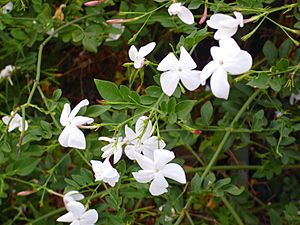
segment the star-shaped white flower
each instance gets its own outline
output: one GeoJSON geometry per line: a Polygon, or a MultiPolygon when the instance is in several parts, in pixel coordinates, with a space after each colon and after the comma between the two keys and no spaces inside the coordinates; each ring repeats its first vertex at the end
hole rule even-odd
{"type": "Polygon", "coordinates": [[[192,91],[199,87],[201,83],[200,75],[202,71],[194,70],[197,66],[193,59],[184,47],[180,47],[180,56],[179,61],[173,53],[169,53],[158,65],[157,70],[165,72],[161,74],[160,81],[163,90],[166,95],[171,96],[174,92],[180,80],[182,82],[183,86],[187,88],[188,90],[192,91]]]}
{"type": "Polygon", "coordinates": [[[250,54],[246,51],[240,49],[236,42],[231,38],[224,38],[219,41],[220,47],[212,46],[210,50],[213,60],[214,61],[209,62],[203,69],[201,75],[202,85],[205,85],[206,79],[211,76],[210,83],[211,88],[212,92],[215,96],[219,98],[228,99],[230,88],[227,78],[227,74],[229,73],[232,75],[238,75],[247,72],[251,68],[252,64],[252,58],[250,54]]]}
{"type": "Polygon", "coordinates": [[[137,49],[134,45],[131,46],[128,53],[129,53],[129,57],[134,63],[134,67],[137,69],[139,69],[143,67],[145,62],[145,56],[146,56],[155,48],[156,44],[155,42],[152,42],[142,47],[138,50],[137,49]]]}
{"type": "Polygon", "coordinates": [[[84,195],[81,194],[77,191],[70,191],[66,193],[63,198],[64,203],[67,208],[68,203],[72,202],[73,201],[78,201],[84,199],[84,195]]]}
{"type": "Polygon", "coordinates": [[[67,208],[69,212],[65,214],[57,219],[58,222],[63,222],[72,223],[69,225],[93,225],[97,222],[98,218],[98,214],[96,210],[95,209],[91,209],[86,211],[83,204],[79,202],[73,201],[72,201],[67,204],[67,208]]]}
{"type": "Polygon", "coordinates": [[[2,13],[5,14],[10,13],[12,11],[13,7],[14,6],[12,2],[8,2],[7,4],[2,7],[2,13]]]}
{"type": "Polygon", "coordinates": [[[160,149],[155,149],[154,152],[154,159],[152,160],[145,156],[139,153],[135,153],[137,162],[142,169],[137,172],[133,172],[133,175],[136,180],[141,183],[147,183],[151,181],[149,190],[151,194],[155,196],[160,195],[167,192],[168,183],[165,178],[165,177],[176,181],[180,183],[185,184],[186,182],[186,178],[185,173],[183,169],[180,165],[173,163],[168,163],[176,157],[173,152],[168,150],[160,149]]]}
{"type": "Polygon", "coordinates": [[[165,142],[162,140],[158,140],[158,136],[151,136],[152,134],[152,124],[150,120],[145,116],[141,116],[137,121],[135,127],[135,131],[134,131],[126,125],[125,127],[125,131],[126,139],[127,144],[125,148],[125,153],[128,158],[132,160],[136,159],[135,158],[135,152],[141,153],[141,152],[146,156],[152,159],[153,159],[153,149],[162,148],[166,147],[165,146],[165,142]]]}
{"type": "Polygon", "coordinates": [[[108,159],[105,159],[103,163],[101,161],[95,160],[91,160],[92,168],[94,172],[95,177],[95,181],[102,181],[109,184],[110,186],[114,187],[116,183],[119,180],[120,176],[117,170],[111,166],[111,165],[108,159]]]}
{"type": "Polygon", "coordinates": [[[237,32],[238,26],[243,27],[244,24],[243,19],[243,15],[239,12],[234,12],[234,14],[236,18],[234,18],[228,15],[222,14],[217,13],[217,14],[211,16],[209,20],[207,20],[207,25],[213,29],[217,29],[216,34],[215,32],[214,37],[217,41],[225,37],[230,37],[234,35],[237,32]]]}
{"type": "Polygon", "coordinates": [[[122,137],[116,138],[100,137],[98,140],[106,141],[110,143],[101,148],[101,151],[103,151],[102,158],[108,158],[108,159],[113,155],[114,155],[113,164],[117,163],[120,159],[122,155],[122,146],[124,143],[122,137]]]}
{"type": "Polygon", "coordinates": [[[172,3],[168,9],[168,11],[169,15],[174,16],[172,15],[177,15],[181,21],[189,25],[194,23],[194,18],[193,14],[189,9],[184,6],[182,6],[182,3],[172,3]]]}
{"type": "Polygon", "coordinates": [[[300,99],[300,92],[299,90],[298,94],[296,94],[292,93],[289,99],[290,105],[293,105],[297,103],[300,99]]]}
{"type": "Polygon", "coordinates": [[[78,103],[76,107],[71,111],[71,109],[70,104],[66,103],[64,106],[60,119],[60,123],[65,127],[61,134],[60,135],[58,140],[60,144],[64,147],[71,147],[79,149],[85,149],[86,147],[86,142],[84,134],[78,127],[85,124],[89,124],[95,121],[91,118],[82,116],[76,116],[82,107],[87,106],[90,102],[86,99],[78,103]]]}
{"type": "MultiPolygon", "coordinates": [[[[8,132],[10,132],[17,128],[18,128],[21,133],[23,127],[22,124],[22,118],[18,113],[12,112],[11,111],[11,116],[4,116],[2,119],[3,123],[9,126],[8,128],[8,132]]],[[[25,129],[23,130],[27,130],[28,128],[28,123],[25,119],[25,129]]]]}

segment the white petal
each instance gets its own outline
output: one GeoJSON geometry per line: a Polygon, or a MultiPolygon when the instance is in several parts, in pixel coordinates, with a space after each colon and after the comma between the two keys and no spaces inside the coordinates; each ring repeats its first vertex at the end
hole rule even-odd
{"type": "Polygon", "coordinates": [[[150,137],[152,133],[152,124],[151,120],[147,119],[149,118],[145,116],[141,116],[137,121],[135,127],[135,131],[137,136],[140,137],[142,142],[150,137]]]}
{"type": "Polygon", "coordinates": [[[121,159],[122,153],[122,149],[121,145],[117,144],[117,149],[114,153],[114,158],[113,163],[115,164],[121,159]]]}
{"type": "Polygon", "coordinates": [[[158,150],[154,150],[154,160],[155,168],[158,169],[162,168],[169,162],[175,158],[175,154],[171,151],[162,149],[156,149],[158,150]]]}
{"type": "Polygon", "coordinates": [[[212,15],[209,20],[206,21],[208,22],[206,22],[208,26],[214,29],[219,29],[220,27],[219,23],[226,20],[230,20],[233,19],[231,16],[223,14],[214,14],[216,15],[212,15]]]}
{"type": "Polygon", "coordinates": [[[221,48],[223,52],[223,56],[232,57],[236,56],[241,50],[240,48],[233,38],[227,37],[222,39],[219,42],[220,48],[221,48]]]}
{"type": "Polygon", "coordinates": [[[179,61],[182,67],[182,68],[187,69],[191,69],[189,70],[196,68],[197,66],[196,64],[190,55],[183,46],[181,47],[180,48],[180,57],[179,61]]]}
{"type": "Polygon", "coordinates": [[[1,120],[5,123],[4,124],[8,125],[9,122],[11,117],[9,116],[5,116],[1,118],[3,119],[1,120]]]}
{"type": "Polygon", "coordinates": [[[76,105],[75,107],[71,112],[69,116],[69,119],[72,120],[73,120],[82,107],[89,105],[89,101],[86,99],[83,100],[76,105]]]}
{"type": "Polygon", "coordinates": [[[152,160],[143,155],[139,153],[135,153],[135,158],[140,167],[144,170],[153,170],[154,168],[154,164],[152,160]]]}
{"type": "Polygon", "coordinates": [[[131,160],[135,160],[135,155],[136,149],[134,145],[127,145],[125,148],[124,152],[127,157],[131,160]]]}
{"type": "Polygon", "coordinates": [[[228,99],[230,88],[230,86],[227,80],[227,75],[226,71],[221,68],[220,68],[216,70],[211,77],[210,84],[212,92],[216,97],[224,99],[228,99]]]}
{"type": "Polygon", "coordinates": [[[87,211],[82,215],[82,217],[80,219],[81,225],[91,225],[97,222],[98,218],[98,214],[96,210],[95,209],[91,209],[87,211]]]}
{"type": "Polygon", "coordinates": [[[68,123],[68,118],[71,111],[70,104],[66,103],[64,106],[63,110],[62,111],[60,119],[60,123],[64,126],[66,126],[68,123]]]}
{"type": "Polygon", "coordinates": [[[59,222],[71,222],[75,220],[76,219],[73,214],[72,212],[69,212],[59,217],[56,221],[59,222]]]}
{"type": "Polygon", "coordinates": [[[134,172],[132,173],[135,179],[140,183],[147,183],[154,179],[154,172],[151,170],[141,170],[137,172],[134,172]]]}
{"type": "Polygon", "coordinates": [[[151,182],[149,190],[150,192],[153,196],[157,196],[162,194],[166,192],[167,192],[167,190],[168,184],[166,180],[160,173],[156,173],[152,182],[151,182]]]}
{"type": "Polygon", "coordinates": [[[138,52],[137,48],[133,45],[132,45],[129,50],[128,55],[129,53],[129,57],[131,61],[136,61],[136,60],[138,57],[138,52]]]}
{"type": "Polygon", "coordinates": [[[97,139],[101,141],[106,141],[112,143],[114,143],[116,140],[114,138],[110,138],[102,136],[97,139]]]}
{"type": "Polygon", "coordinates": [[[229,28],[224,28],[226,27],[222,28],[221,28],[216,31],[214,35],[214,39],[217,40],[221,40],[225,38],[233,36],[237,31],[237,27],[229,28]]]}
{"type": "Polygon", "coordinates": [[[70,202],[66,205],[66,209],[70,212],[72,212],[75,218],[78,218],[82,216],[85,211],[84,205],[81,203],[76,201],[72,201],[70,202]]]}
{"type": "Polygon", "coordinates": [[[169,53],[159,64],[157,68],[157,70],[165,72],[164,71],[172,70],[176,70],[179,65],[179,62],[175,55],[173,53],[169,53]]]}
{"type": "Polygon", "coordinates": [[[70,225],[82,225],[78,219],[77,219],[73,221],[70,225]]]}
{"type": "Polygon", "coordinates": [[[191,91],[193,91],[199,87],[199,86],[202,82],[201,75],[201,71],[193,70],[183,70],[180,74],[180,79],[184,87],[191,91]]]}
{"type": "Polygon", "coordinates": [[[206,81],[211,75],[218,67],[218,64],[214,61],[212,61],[208,63],[203,69],[200,76],[201,80],[201,84],[204,85],[205,85],[206,81]]]}
{"type": "Polygon", "coordinates": [[[252,66],[252,59],[251,55],[247,52],[243,50],[241,50],[235,57],[229,58],[225,60],[224,61],[223,68],[228,72],[233,75],[236,75],[244,73],[248,71],[249,71],[252,66]]]}
{"type": "Polygon", "coordinates": [[[70,191],[66,193],[63,198],[64,204],[66,205],[71,201],[78,201],[84,199],[84,195],[81,194],[77,191],[70,191]]]}
{"type": "Polygon", "coordinates": [[[183,184],[187,183],[186,182],[186,177],[185,173],[183,169],[180,165],[173,163],[169,163],[160,171],[163,175],[165,177],[169,178],[183,184]]]}
{"type": "Polygon", "coordinates": [[[236,31],[239,24],[239,21],[233,18],[230,20],[220,21],[219,26],[220,24],[220,28],[219,29],[227,28],[231,29],[236,28],[236,31]]]}
{"type": "Polygon", "coordinates": [[[80,129],[75,126],[71,125],[70,125],[68,130],[69,132],[68,146],[71,147],[79,149],[85,149],[86,147],[86,142],[84,134],[80,129]]]}
{"type": "Polygon", "coordinates": [[[242,27],[244,26],[243,17],[243,15],[239,12],[234,12],[234,14],[236,18],[236,19],[239,23],[239,26],[242,27]]]}
{"type": "Polygon", "coordinates": [[[176,71],[169,71],[161,74],[160,79],[161,86],[163,91],[166,95],[171,96],[174,92],[178,84],[180,77],[179,73],[176,71]]]}
{"type": "Polygon", "coordinates": [[[152,52],[156,45],[156,43],[154,42],[152,42],[144,46],[139,49],[139,55],[140,57],[144,57],[146,56],[151,52],[152,52]]]}
{"type": "Polygon", "coordinates": [[[58,140],[61,146],[62,145],[64,147],[70,147],[68,146],[69,134],[69,126],[68,126],[64,128],[58,139],[58,140]]]}
{"type": "Polygon", "coordinates": [[[174,2],[176,3],[173,3],[169,6],[168,11],[169,15],[177,15],[177,14],[181,9],[181,3],[180,3],[174,2]]]}
{"type": "Polygon", "coordinates": [[[184,6],[181,6],[181,8],[179,12],[178,11],[177,15],[180,19],[183,22],[190,25],[194,23],[194,18],[193,14],[189,9],[184,6]]]}
{"type": "Polygon", "coordinates": [[[72,120],[72,124],[76,126],[78,126],[86,124],[90,124],[94,122],[94,119],[87,117],[81,116],[77,116],[72,120]]]}
{"type": "Polygon", "coordinates": [[[134,67],[137,69],[139,69],[143,67],[145,62],[145,59],[143,58],[137,58],[134,62],[134,67]]]}
{"type": "Polygon", "coordinates": [[[135,140],[136,140],[138,135],[130,128],[129,129],[128,125],[125,125],[125,134],[127,141],[131,142],[135,140]]]}
{"type": "Polygon", "coordinates": [[[219,61],[225,60],[223,59],[226,58],[226,54],[222,48],[220,47],[214,46],[210,48],[210,52],[213,59],[216,63],[219,61]]]}

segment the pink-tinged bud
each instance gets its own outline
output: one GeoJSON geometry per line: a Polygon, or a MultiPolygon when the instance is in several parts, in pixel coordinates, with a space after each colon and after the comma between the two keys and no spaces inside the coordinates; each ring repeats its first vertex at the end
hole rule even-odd
{"type": "Polygon", "coordinates": [[[96,102],[98,102],[100,104],[104,104],[105,102],[105,100],[101,100],[97,99],[96,102]]]}
{"type": "Polygon", "coordinates": [[[27,191],[22,191],[17,193],[17,196],[27,196],[31,194],[36,192],[36,190],[25,190],[27,191]]]}
{"type": "Polygon", "coordinates": [[[130,22],[132,22],[136,20],[136,18],[133,18],[129,19],[114,19],[106,20],[106,23],[109,24],[120,24],[130,22]]]}
{"type": "Polygon", "coordinates": [[[84,4],[85,6],[90,7],[99,5],[102,1],[98,0],[94,1],[92,1],[86,2],[84,4]]]}
{"type": "Polygon", "coordinates": [[[203,132],[200,130],[194,130],[193,133],[196,134],[201,135],[203,132]]]}
{"type": "Polygon", "coordinates": [[[198,24],[200,25],[204,23],[207,17],[207,5],[205,5],[204,12],[202,15],[198,24]]]}

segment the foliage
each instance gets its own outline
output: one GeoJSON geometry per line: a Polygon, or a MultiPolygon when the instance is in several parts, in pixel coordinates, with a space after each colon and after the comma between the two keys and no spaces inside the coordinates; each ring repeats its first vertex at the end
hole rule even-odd
{"type": "MultiPolygon", "coordinates": [[[[221,1],[188,0],[183,2],[194,14],[196,22],[192,25],[185,24],[176,16],[170,16],[167,9],[173,2],[167,0],[141,1],[100,0],[96,6],[86,7],[83,0],[69,1],[15,0],[13,10],[9,13],[0,13],[0,70],[4,69],[7,64],[16,66],[10,77],[0,77],[0,94],[1,116],[10,115],[12,111],[21,115],[20,127],[28,122],[28,128],[8,132],[8,126],[0,120],[0,224],[57,224],[56,219],[64,214],[63,193],[76,189],[85,196],[83,204],[97,210],[99,217],[97,224],[270,224],[299,224],[299,146],[300,116],[299,112],[300,70],[299,28],[300,20],[300,1],[251,0],[221,1]],[[246,23],[234,36],[241,48],[248,51],[253,59],[253,65],[249,71],[237,76],[228,76],[231,91],[227,100],[216,98],[207,85],[190,92],[180,83],[172,96],[166,95],[161,86],[160,78],[162,73],[156,67],[170,51],[179,57],[182,46],[192,55],[200,71],[211,60],[209,50],[210,46],[217,46],[213,38],[213,30],[200,22],[217,13],[232,15],[235,11],[242,12],[246,23]],[[112,137],[125,137],[125,124],[133,128],[139,118],[146,115],[152,123],[155,136],[166,143],[165,149],[172,150],[176,154],[175,164],[182,166],[187,176],[187,182],[183,185],[169,179],[168,193],[153,197],[149,192],[149,184],[137,182],[131,173],[139,171],[139,165],[124,157],[113,166],[121,176],[113,188],[100,181],[95,181],[90,160],[101,160],[102,149],[107,143],[98,140],[99,136],[112,137]],[[66,103],[76,104],[84,98],[89,99],[91,105],[82,107],[78,115],[94,118],[94,123],[82,127],[87,143],[85,150],[62,147],[57,140],[64,128],[60,122],[60,116],[66,103]],[[128,56],[128,50],[133,44],[139,48],[153,41],[157,43],[154,51],[146,57],[145,66],[136,70],[128,56]]],[[[7,1],[0,1],[2,7],[7,1]]]]}

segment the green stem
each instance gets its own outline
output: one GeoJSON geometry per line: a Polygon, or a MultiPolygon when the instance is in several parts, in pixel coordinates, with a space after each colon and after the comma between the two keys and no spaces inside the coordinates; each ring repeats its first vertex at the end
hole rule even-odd
{"type": "MultiPolygon", "coordinates": [[[[210,171],[212,166],[214,165],[218,158],[225,144],[231,133],[230,129],[228,132],[227,130],[224,136],[215,153],[209,163],[201,176],[200,181],[200,183],[201,185],[205,177],[210,171]]],[[[234,118],[230,125],[230,128],[233,128],[236,122],[237,122],[244,112],[259,93],[260,91],[258,88],[248,99],[242,107],[238,113],[234,118]]]]}
{"type": "Polygon", "coordinates": [[[187,211],[189,207],[192,202],[192,198],[193,200],[192,196],[190,196],[184,208],[182,209],[180,214],[175,224],[174,222],[174,225],[179,225],[183,218],[184,218],[185,213],[186,209],[187,211]]]}
{"type": "Polygon", "coordinates": [[[244,225],[244,224],[239,216],[233,207],[227,199],[223,196],[220,197],[225,205],[231,213],[235,219],[237,224],[240,225],[244,225]]]}

